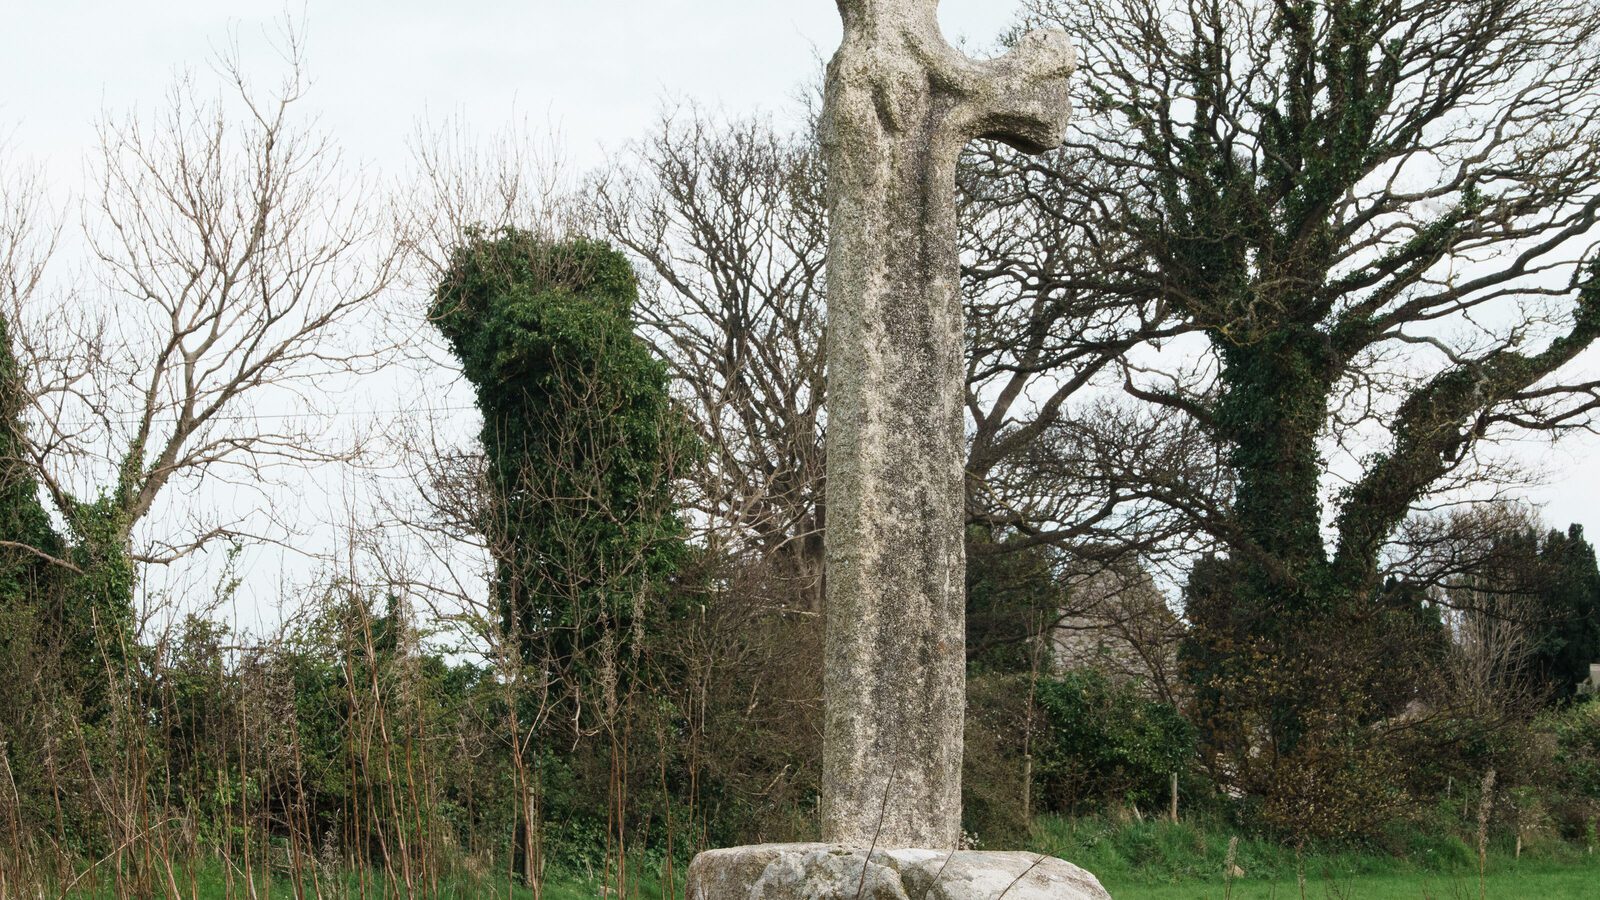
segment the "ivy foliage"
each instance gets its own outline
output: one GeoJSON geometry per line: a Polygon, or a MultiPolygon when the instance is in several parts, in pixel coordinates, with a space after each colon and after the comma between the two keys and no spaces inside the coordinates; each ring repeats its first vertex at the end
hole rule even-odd
{"type": "Polygon", "coordinates": [[[66,527],[60,531],[41,498],[41,486],[27,453],[23,375],[10,344],[8,323],[0,318],[0,542],[0,613],[7,627],[0,628],[0,654],[35,669],[49,668],[58,690],[78,703],[92,722],[106,713],[107,663],[120,664],[133,644],[134,567],[126,545],[127,526],[114,499],[106,496],[91,504],[68,498],[61,517],[66,527]]]}
{"type": "Polygon", "coordinates": [[[1188,768],[1195,750],[1195,732],[1174,707],[1143,697],[1134,685],[1114,682],[1096,669],[1081,669],[1038,682],[1036,697],[1046,719],[1045,733],[1039,741],[1034,772],[1044,807],[1060,812],[1083,813],[1110,805],[1127,804],[1148,808],[1163,803],[1169,789],[1169,777],[1188,768]]]}
{"type": "Polygon", "coordinates": [[[602,242],[584,239],[550,241],[518,229],[468,232],[439,285],[430,312],[473,386],[484,421],[480,437],[487,464],[487,498],[478,523],[489,538],[496,565],[494,588],[508,631],[521,639],[525,652],[559,668],[583,668],[591,650],[635,641],[649,607],[682,560],[684,531],[672,499],[673,476],[692,450],[690,434],[669,394],[667,367],[634,332],[632,316],[638,282],[626,258],[602,242]]]}
{"type": "Polygon", "coordinates": [[[20,371],[12,349],[8,323],[0,316],[0,539],[8,543],[0,549],[0,607],[9,607],[26,595],[41,590],[51,579],[50,563],[42,557],[25,549],[33,548],[53,556],[61,554],[61,543],[39,498],[39,485],[26,458],[23,407],[25,395],[20,371]]]}
{"type": "Polygon", "coordinates": [[[1550,722],[1556,741],[1556,759],[1561,768],[1561,776],[1574,791],[1588,798],[1593,806],[1600,808],[1600,702],[1590,701],[1575,706],[1552,716],[1550,722]]]}

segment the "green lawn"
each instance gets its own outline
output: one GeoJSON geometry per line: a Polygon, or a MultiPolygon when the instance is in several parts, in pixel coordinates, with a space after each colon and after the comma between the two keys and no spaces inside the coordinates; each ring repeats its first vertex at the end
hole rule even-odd
{"type": "MultiPolygon", "coordinates": [[[[1600,897],[1600,863],[1593,866],[1548,864],[1489,874],[1481,883],[1475,874],[1416,873],[1383,875],[1366,875],[1330,879],[1308,878],[1303,896],[1309,900],[1479,900],[1480,896],[1495,900],[1595,900],[1600,897]]],[[[1225,886],[1221,880],[1170,885],[1107,885],[1115,900],[1298,900],[1302,896],[1296,879],[1253,879],[1246,877],[1225,886]]]]}
{"type": "MultiPolygon", "coordinates": [[[[1104,881],[1115,900],[1447,900],[1600,900],[1600,861],[1593,863],[1548,861],[1499,861],[1481,884],[1476,873],[1422,871],[1333,875],[1309,872],[1303,895],[1293,874],[1238,878],[1227,884],[1220,878],[1187,877],[1174,883],[1151,883],[1147,880],[1120,881],[1110,877],[1104,881]]],[[[217,872],[207,870],[192,884],[180,878],[182,896],[213,900],[251,896],[251,892],[238,882],[230,896],[217,872]]],[[[467,884],[443,885],[429,900],[474,900],[491,897],[509,897],[504,885],[467,884]]],[[[595,885],[569,881],[547,885],[544,900],[588,900],[601,895],[595,885]]],[[[354,882],[339,885],[322,882],[324,897],[388,897],[381,884],[370,884],[364,893],[354,882]]],[[[280,881],[269,889],[261,883],[253,894],[258,900],[294,898],[293,887],[280,881]]],[[[69,896],[86,900],[115,897],[115,891],[103,883],[96,888],[77,887],[69,896]]],[[[657,885],[637,885],[628,895],[643,900],[662,898],[657,885]]],[[[514,900],[531,900],[531,892],[518,888],[509,893],[514,900]]]]}
{"type": "MultiPolygon", "coordinates": [[[[1240,878],[1227,885],[1221,880],[1194,879],[1175,884],[1106,883],[1115,900],[1302,900],[1372,900],[1584,900],[1600,900],[1600,860],[1593,865],[1551,862],[1515,864],[1509,862],[1487,875],[1481,885],[1476,873],[1419,872],[1326,877],[1308,876],[1303,896],[1295,878],[1240,878]]],[[[588,900],[598,895],[592,885],[553,885],[545,894],[547,900],[588,900]]],[[[660,896],[653,886],[641,896],[653,899],[660,896]]]]}
{"type": "MultiPolygon", "coordinates": [[[[1378,846],[1298,852],[1273,841],[1240,835],[1223,825],[1186,821],[1178,824],[1162,821],[1123,822],[1045,817],[1038,822],[1028,848],[1064,858],[1094,872],[1118,900],[1600,900],[1600,854],[1574,844],[1549,841],[1529,844],[1520,858],[1513,858],[1510,846],[1490,844],[1487,876],[1479,881],[1477,853],[1447,829],[1424,831],[1398,827],[1378,846]],[[1231,865],[1245,874],[1224,882],[1231,865]],[[1302,870],[1307,875],[1303,892],[1298,879],[1302,870]]],[[[174,873],[184,900],[224,900],[253,896],[255,900],[289,900],[295,896],[293,886],[282,880],[248,889],[236,875],[231,891],[220,864],[210,860],[194,869],[180,868],[174,873]]],[[[306,895],[349,900],[406,896],[378,872],[356,872],[322,873],[315,883],[305,881],[306,895]]],[[[414,893],[413,900],[474,900],[491,897],[532,900],[531,891],[508,885],[505,876],[484,874],[447,879],[435,891],[414,893]]],[[[661,891],[655,865],[641,860],[632,865],[628,898],[658,900],[681,896],[683,865],[677,866],[678,891],[661,891]]],[[[582,878],[554,876],[546,886],[543,900],[587,900],[604,895],[599,886],[582,878]]],[[[112,872],[103,869],[75,884],[69,896],[77,900],[115,900],[118,896],[112,872]]],[[[14,884],[0,893],[28,900],[59,900],[59,889],[18,892],[14,884]]],[[[164,885],[154,884],[157,897],[164,885]]]]}
{"type": "MultiPolygon", "coordinates": [[[[1517,871],[1502,871],[1486,875],[1481,888],[1476,874],[1451,873],[1372,874],[1332,879],[1306,878],[1306,900],[1478,900],[1481,896],[1496,900],[1593,900],[1600,897],[1600,866],[1549,865],[1524,867],[1517,871]]],[[[1221,880],[1199,884],[1138,884],[1106,886],[1117,900],[1299,900],[1301,893],[1296,879],[1252,879],[1247,876],[1227,886],[1221,880]]]]}
{"type": "Polygon", "coordinates": [[[1600,900],[1600,857],[1571,844],[1546,842],[1513,859],[1509,846],[1491,844],[1486,877],[1479,881],[1476,853],[1462,837],[1441,829],[1432,833],[1399,827],[1386,838],[1386,849],[1297,851],[1265,839],[1236,836],[1223,826],[1159,821],[1113,823],[1098,819],[1045,818],[1038,823],[1030,849],[1060,856],[1094,872],[1117,900],[1302,900],[1428,900],[1600,900]],[[1221,876],[1233,864],[1246,874],[1228,883],[1221,876]],[[1307,875],[1303,895],[1298,881],[1300,871],[1307,875]]]}

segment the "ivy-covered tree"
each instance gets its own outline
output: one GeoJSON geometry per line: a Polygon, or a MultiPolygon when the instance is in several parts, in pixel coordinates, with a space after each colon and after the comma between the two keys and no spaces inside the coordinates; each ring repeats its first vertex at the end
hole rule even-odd
{"type": "Polygon", "coordinates": [[[132,566],[118,543],[108,549],[99,545],[102,504],[80,504],[65,496],[52,497],[65,529],[53,519],[40,466],[41,442],[30,433],[29,412],[35,412],[37,373],[30,373],[18,351],[22,311],[38,297],[57,234],[45,207],[38,175],[5,173],[0,186],[0,668],[0,678],[19,687],[12,697],[16,709],[31,709],[30,704],[69,699],[89,722],[103,718],[108,694],[108,664],[117,671],[132,640],[132,566]]]}
{"type": "Polygon", "coordinates": [[[1160,0],[1033,1],[1033,15],[1070,31],[1081,53],[1075,132],[1051,166],[1018,168],[1015,180],[1050,184],[1063,220],[1099,251],[1039,290],[1158,304],[1201,339],[1185,364],[1157,363],[1135,351],[1120,372],[1127,395],[1197,429],[1225,453],[1227,495],[1169,468],[1144,471],[1145,490],[1187,514],[1218,550],[1188,585],[1193,633],[1188,655],[1203,737],[1217,777],[1258,804],[1261,819],[1294,831],[1336,833],[1376,824],[1396,797],[1385,771],[1405,749],[1385,723],[1408,696],[1399,659],[1420,616],[1382,588],[1385,546],[1419,500],[1486,475],[1480,451],[1490,439],[1584,424],[1600,403],[1596,382],[1560,374],[1600,335],[1600,284],[1592,250],[1600,228],[1600,16],[1591,0],[1220,0],[1173,4],[1160,0]]]}
{"type": "Polygon", "coordinates": [[[0,316],[0,607],[10,608],[27,596],[43,590],[59,566],[60,542],[39,499],[39,485],[25,454],[24,425],[22,418],[24,392],[10,344],[8,325],[0,316]]]}
{"type": "MultiPolygon", "coordinates": [[[[54,231],[45,221],[37,179],[0,171],[0,683],[9,687],[0,698],[0,764],[6,768],[18,799],[17,820],[22,826],[54,826],[59,840],[87,845],[99,827],[86,821],[80,804],[60,804],[54,794],[64,784],[51,759],[48,731],[37,727],[41,721],[96,725],[104,723],[115,694],[108,680],[108,668],[118,671],[131,637],[131,590],[106,596],[97,577],[104,574],[70,528],[61,532],[46,503],[28,417],[34,397],[29,375],[17,351],[19,312],[37,291],[54,243],[54,231]]],[[[100,749],[91,733],[85,745],[100,749]]]]}
{"type": "Polygon", "coordinates": [[[666,367],[635,334],[631,312],[637,297],[636,279],[626,258],[602,243],[584,239],[553,241],[509,228],[493,234],[469,232],[438,287],[430,313],[475,389],[483,420],[481,441],[486,460],[484,494],[477,516],[495,565],[494,588],[508,635],[519,643],[524,657],[550,670],[566,701],[603,715],[602,697],[615,695],[618,660],[627,648],[637,649],[647,618],[682,558],[684,531],[673,500],[673,481],[692,449],[688,431],[669,393],[666,367]]]}
{"type": "Polygon", "coordinates": [[[25,414],[29,407],[30,394],[14,346],[14,313],[34,293],[53,247],[46,228],[39,223],[39,191],[32,178],[14,178],[8,171],[0,182],[0,612],[12,610],[54,578],[62,566],[62,547],[40,497],[40,483],[30,457],[25,414]]]}
{"type": "Polygon", "coordinates": [[[315,403],[322,382],[366,368],[376,355],[356,321],[395,275],[400,249],[381,240],[377,204],[353,201],[363,187],[346,180],[333,145],[294,119],[305,86],[297,37],[290,29],[288,76],[277,93],[257,93],[234,59],[219,60],[230,91],[213,98],[188,81],[176,86],[163,113],[151,120],[134,114],[106,118],[94,167],[95,189],[83,209],[88,276],[104,289],[84,303],[69,281],[43,277],[60,229],[44,205],[42,180],[25,177],[0,186],[0,290],[9,333],[3,402],[12,471],[3,475],[36,539],[13,541],[12,549],[52,565],[61,590],[36,604],[45,614],[46,639],[67,653],[65,690],[89,697],[128,673],[121,663],[134,642],[136,586],[141,565],[174,563],[220,542],[284,536],[271,512],[213,508],[172,498],[220,478],[266,487],[282,467],[316,465],[349,458],[310,423],[316,410],[308,408],[305,422],[249,415],[258,400],[290,398],[307,408],[315,403]],[[41,500],[54,536],[42,534],[32,499],[41,500]]]}

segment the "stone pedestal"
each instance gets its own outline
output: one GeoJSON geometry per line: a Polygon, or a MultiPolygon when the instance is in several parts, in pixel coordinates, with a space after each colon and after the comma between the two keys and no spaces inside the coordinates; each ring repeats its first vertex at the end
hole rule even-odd
{"type": "Polygon", "coordinates": [[[937,851],[913,849],[867,850],[818,843],[754,845],[702,852],[693,860],[688,873],[687,900],[1112,900],[1092,874],[1063,860],[1024,852],[937,851]]]}

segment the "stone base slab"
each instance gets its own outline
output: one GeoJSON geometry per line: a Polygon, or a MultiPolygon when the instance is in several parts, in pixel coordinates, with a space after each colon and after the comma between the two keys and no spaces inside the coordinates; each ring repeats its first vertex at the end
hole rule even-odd
{"type": "Polygon", "coordinates": [[[867,850],[825,843],[752,845],[704,852],[695,857],[688,871],[687,900],[1112,900],[1093,874],[1062,860],[1027,852],[941,851],[914,849],[867,850]]]}

